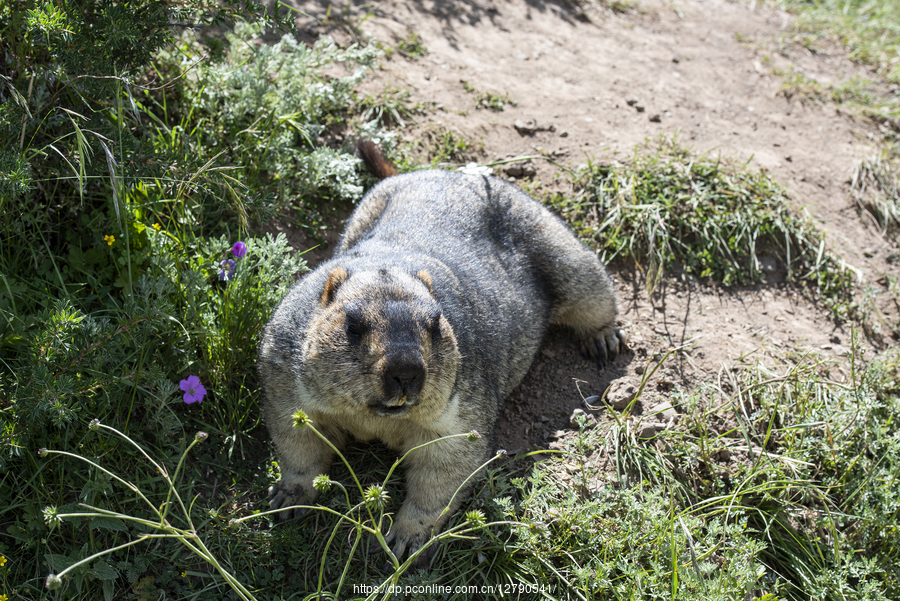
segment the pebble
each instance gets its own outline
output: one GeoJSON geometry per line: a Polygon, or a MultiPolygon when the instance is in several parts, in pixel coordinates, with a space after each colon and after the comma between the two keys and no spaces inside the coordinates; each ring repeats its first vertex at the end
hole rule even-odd
{"type": "Polygon", "coordinates": [[[539,125],[535,119],[528,119],[524,120],[520,119],[516,119],[513,124],[515,129],[522,134],[532,134],[541,131],[546,131],[555,132],[556,128],[554,124],[550,123],[546,125],[539,125]]]}
{"type": "Polygon", "coordinates": [[[670,422],[677,419],[678,414],[669,402],[663,401],[650,409],[650,415],[654,415],[658,418],[666,422],[670,422]]]}
{"type": "Polygon", "coordinates": [[[518,132],[528,134],[536,132],[538,127],[537,123],[534,119],[530,119],[526,120],[517,119],[514,123],[514,127],[518,132]]]}
{"type": "Polygon", "coordinates": [[[578,416],[585,416],[585,411],[577,407],[572,413],[569,420],[569,423],[572,428],[577,428],[579,427],[577,419],[578,416]]]}
{"type": "Polygon", "coordinates": [[[638,438],[645,439],[654,437],[657,433],[665,429],[666,425],[658,422],[646,422],[639,425],[638,438]]]}
{"type": "Polygon", "coordinates": [[[521,164],[514,164],[507,167],[504,171],[507,175],[515,178],[528,177],[533,177],[536,173],[534,166],[529,162],[521,164]]]}
{"type": "Polygon", "coordinates": [[[638,391],[639,384],[635,379],[626,377],[612,381],[606,393],[606,402],[616,410],[623,410],[631,403],[638,391]]]}
{"type": "Polygon", "coordinates": [[[657,123],[661,122],[661,117],[659,114],[655,114],[651,116],[650,115],[649,120],[651,122],[657,123]]]}

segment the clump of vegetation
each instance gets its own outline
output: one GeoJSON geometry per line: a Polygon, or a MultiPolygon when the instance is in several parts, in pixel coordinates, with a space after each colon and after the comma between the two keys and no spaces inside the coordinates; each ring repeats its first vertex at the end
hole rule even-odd
{"type": "Polygon", "coordinates": [[[412,31],[408,31],[406,37],[399,42],[397,46],[397,52],[409,59],[416,60],[425,56],[429,52],[419,35],[412,31]]]}
{"type": "Polygon", "coordinates": [[[824,238],[808,218],[800,217],[790,209],[786,194],[766,173],[720,158],[694,154],[672,139],[662,137],[636,150],[634,158],[629,164],[588,163],[575,176],[576,195],[568,197],[559,194],[550,200],[573,224],[578,234],[601,249],[605,262],[621,258],[633,259],[646,275],[648,290],[652,293],[664,270],[678,264],[686,273],[726,285],[747,284],[766,279],[761,263],[762,256],[774,257],[784,271],[785,279],[811,281],[820,299],[837,314],[847,314],[853,281],[849,270],[825,248],[824,238]]]}
{"type": "Polygon", "coordinates": [[[900,230],[900,162],[893,152],[885,152],[879,155],[859,160],[854,166],[851,184],[858,207],[871,216],[884,235],[895,236],[900,230]]]}
{"type": "Polygon", "coordinates": [[[900,66],[895,59],[900,49],[900,31],[897,27],[896,15],[900,13],[900,2],[896,0],[880,0],[876,2],[861,0],[822,0],[812,3],[801,0],[782,0],[781,5],[785,8],[797,12],[800,17],[799,28],[820,35],[835,35],[851,50],[850,58],[875,68],[879,75],[895,83],[900,83],[900,66]]]}
{"type": "Polygon", "coordinates": [[[689,394],[680,392],[673,403],[681,413],[678,429],[661,431],[650,445],[638,443],[624,423],[613,430],[619,450],[619,476],[628,475],[665,488],[680,507],[693,516],[716,516],[746,526],[745,533],[762,545],[755,558],[764,568],[756,589],[787,599],[894,599],[900,591],[900,541],[894,524],[900,480],[896,477],[900,455],[895,418],[900,410],[900,355],[893,350],[880,355],[862,369],[855,354],[841,365],[810,355],[786,361],[781,373],[761,365],[738,372],[719,386],[706,385],[689,394]],[[827,374],[844,372],[844,382],[835,382],[827,374]]]}
{"type": "Polygon", "coordinates": [[[298,211],[294,218],[315,235],[335,202],[357,201],[363,192],[359,161],[350,149],[335,148],[326,144],[326,136],[343,134],[357,105],[356,86],[380,54],[374,46],[339,48],[330,37],[320,38],[311,48],[287,34],[274,44],[259,43],[264,24],[236,23],[233,32],[226,33],[221,60],[196,62],[203,58],[206,48],[193,38],[183,39],[176,49],[161,53],[158,62],[167,74],[187,70],[177,94],[175,114],[171,114],[165,90],[162,97],[145,96],[152,113],[161,116],[155,121],[158,144],[186,154],[215,157],[220,165],[241,165],[241,186],[229,186],[236,195],[254,195],[276,210],[292,206],[298,211]],[[340,76],[326,75],[337,70],[340,76]]]}
{"type": "Polygon", "coordinates": [[[357,106],[362,112],[362,119],[367,122],[375,122],[380,125],[405,127],[406,123],[404,118],[408,119],[418,112],[422,112],[419,107],[411,106],[409,100],[411,94],[408,89],[388,88],[374,96],[368,94],[359,99],[357,106]]]}
{"type": "Polygon", "coordinates": [[[476,109],[488,109],[497,112],[502,112],[505,108],[507,104],[515,106],[516,102],[507,94],[499,95],[486,92],[482,92],[476,89],[465,80],[459,80],[466,92],[475,95],[476,109]]]}

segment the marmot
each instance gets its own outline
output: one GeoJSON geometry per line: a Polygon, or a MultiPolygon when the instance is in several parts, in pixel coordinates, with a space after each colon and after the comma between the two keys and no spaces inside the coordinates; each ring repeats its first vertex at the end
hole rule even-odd
{"type": "Polygon", "coordinates": [[[421,547],[462,501],[462,492],[450,503],[456,490],[492,453],[499,405],[524,378],[551,323],[571,327],[580,338],[583,351],[604,366],[625,345],[622,331],[616,327],[617,301],[613,284],[595,253],[586,248],[558,217],[511,184],[489,176],[432,170],[393,176],[374,186],[351,216],[333,257],[306,276],[288,292],[265,329],[259,354],[263,417],[274,442],[282,477],[270,490],[270,504],[275,509],[315,501],[314,477],[327,472],[334,452],[308,429],[294,429],[292,415],[301,409],[338,449],[348,438],[379,439],[401,453],[433,439],[477,430],[481,439],[453,438],[413,452],[405,462],[407,494],[386,538],[399,559],[421,547]]]}

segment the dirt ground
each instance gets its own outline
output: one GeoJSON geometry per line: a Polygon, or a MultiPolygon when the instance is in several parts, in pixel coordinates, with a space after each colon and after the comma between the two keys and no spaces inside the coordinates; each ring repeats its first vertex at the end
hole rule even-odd
{"type": "MultiPolygon", "coordinates": [[[[482,163],[509,157],[548,153],[558,162],[575,167],[588,157],[627,160],[640,142],[664,132],[697,149],[735,157],[767,171],[787,189],[798,210],[808,210],[826,233],[826,241],[877,291],[885,291],[885,274],[900,272],[898,253],[856,209],[848,182],[854,162],[875,152],[879,131],[875,126],[844,114],[833,104],[790,98],[780,93],[784,80],[772,70],[793,70],[825,84],[854,76],[873,76],[848,60],[840,46],[808,48],[794,40],[792,15],[755,2],[716,0],[641,0],[624,12],[588,10],[585,14],[573,3],[530,0],[386,1],[370,4],[335,4],[301,1],[296,4],[306,15],[298,19],[310,39],[326,32],[345,44],[355,37],[372,36],[393,48],[412,31],[429,51],[416,61],[395,53],[367,83],[368,92],[397,87],[411,92],[411,101],[430,107],[402,132],[410,139],[441,126],[483,144],[482,163]],[[516,103],[499,112],[476,108],[475,94],[465,90],[462,80],[477,91],[509,96],[516,103]]],[[[604,372],[584,360],[564,332],[551,332],[528,377],[503,407],[498,444],[512,453],[551,446],[558,438],[571,435],[570,416],[578,407],[602,420],[604,411],[591,412],[582,398],[603,394],[612,381],[621,392],[669,348],[685,347],[652,377],[637,413],[651,414],[657,402],[668,401],[673,386],[717,381],[721,371],[762,360],[774,365],[792,353],[846,354],[850,346],[850,325],[837,323],[774,274],[767,285],[738,289],[668,278],[651,300],[638,273],[626,268],[613,268],[631,351],[604,372]]],[[[549,185],[558,168],[546,161],[534,160],[535,179],[549,185]]],[[[885,335],[862,337],[868,354],[897,340],[885,335]]],[[[896,309],[885,293],[877,298],[887,318],[896,319],[896,309]]]]}

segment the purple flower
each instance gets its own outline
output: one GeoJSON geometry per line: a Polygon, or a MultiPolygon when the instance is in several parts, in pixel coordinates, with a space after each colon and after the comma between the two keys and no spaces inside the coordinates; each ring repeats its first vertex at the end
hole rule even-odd
{"type": "Polygon", "coordinates": [[[197,402],[202,402],[203,397],[207,394],[205,387],[200,382],[198,377],[190,374],[187,379],[180,382],[180,387],[185,393],[183,398],[185,403],[190,404],[197,402]]]}
{"type": "Polygon", "coordinates": [[[224,267],[219,273],[219,281],[227,281],[231,280],[234,275],[236,267],[235,261],[231,259],[220,261],[220,266],[224,267]]]}
{"type": "Polygon", "coordinates": [[[244,257],[247,249],[245,243],[238,241],[233,246],[232,251],[235,258],[239,259],[244,257]]]}

